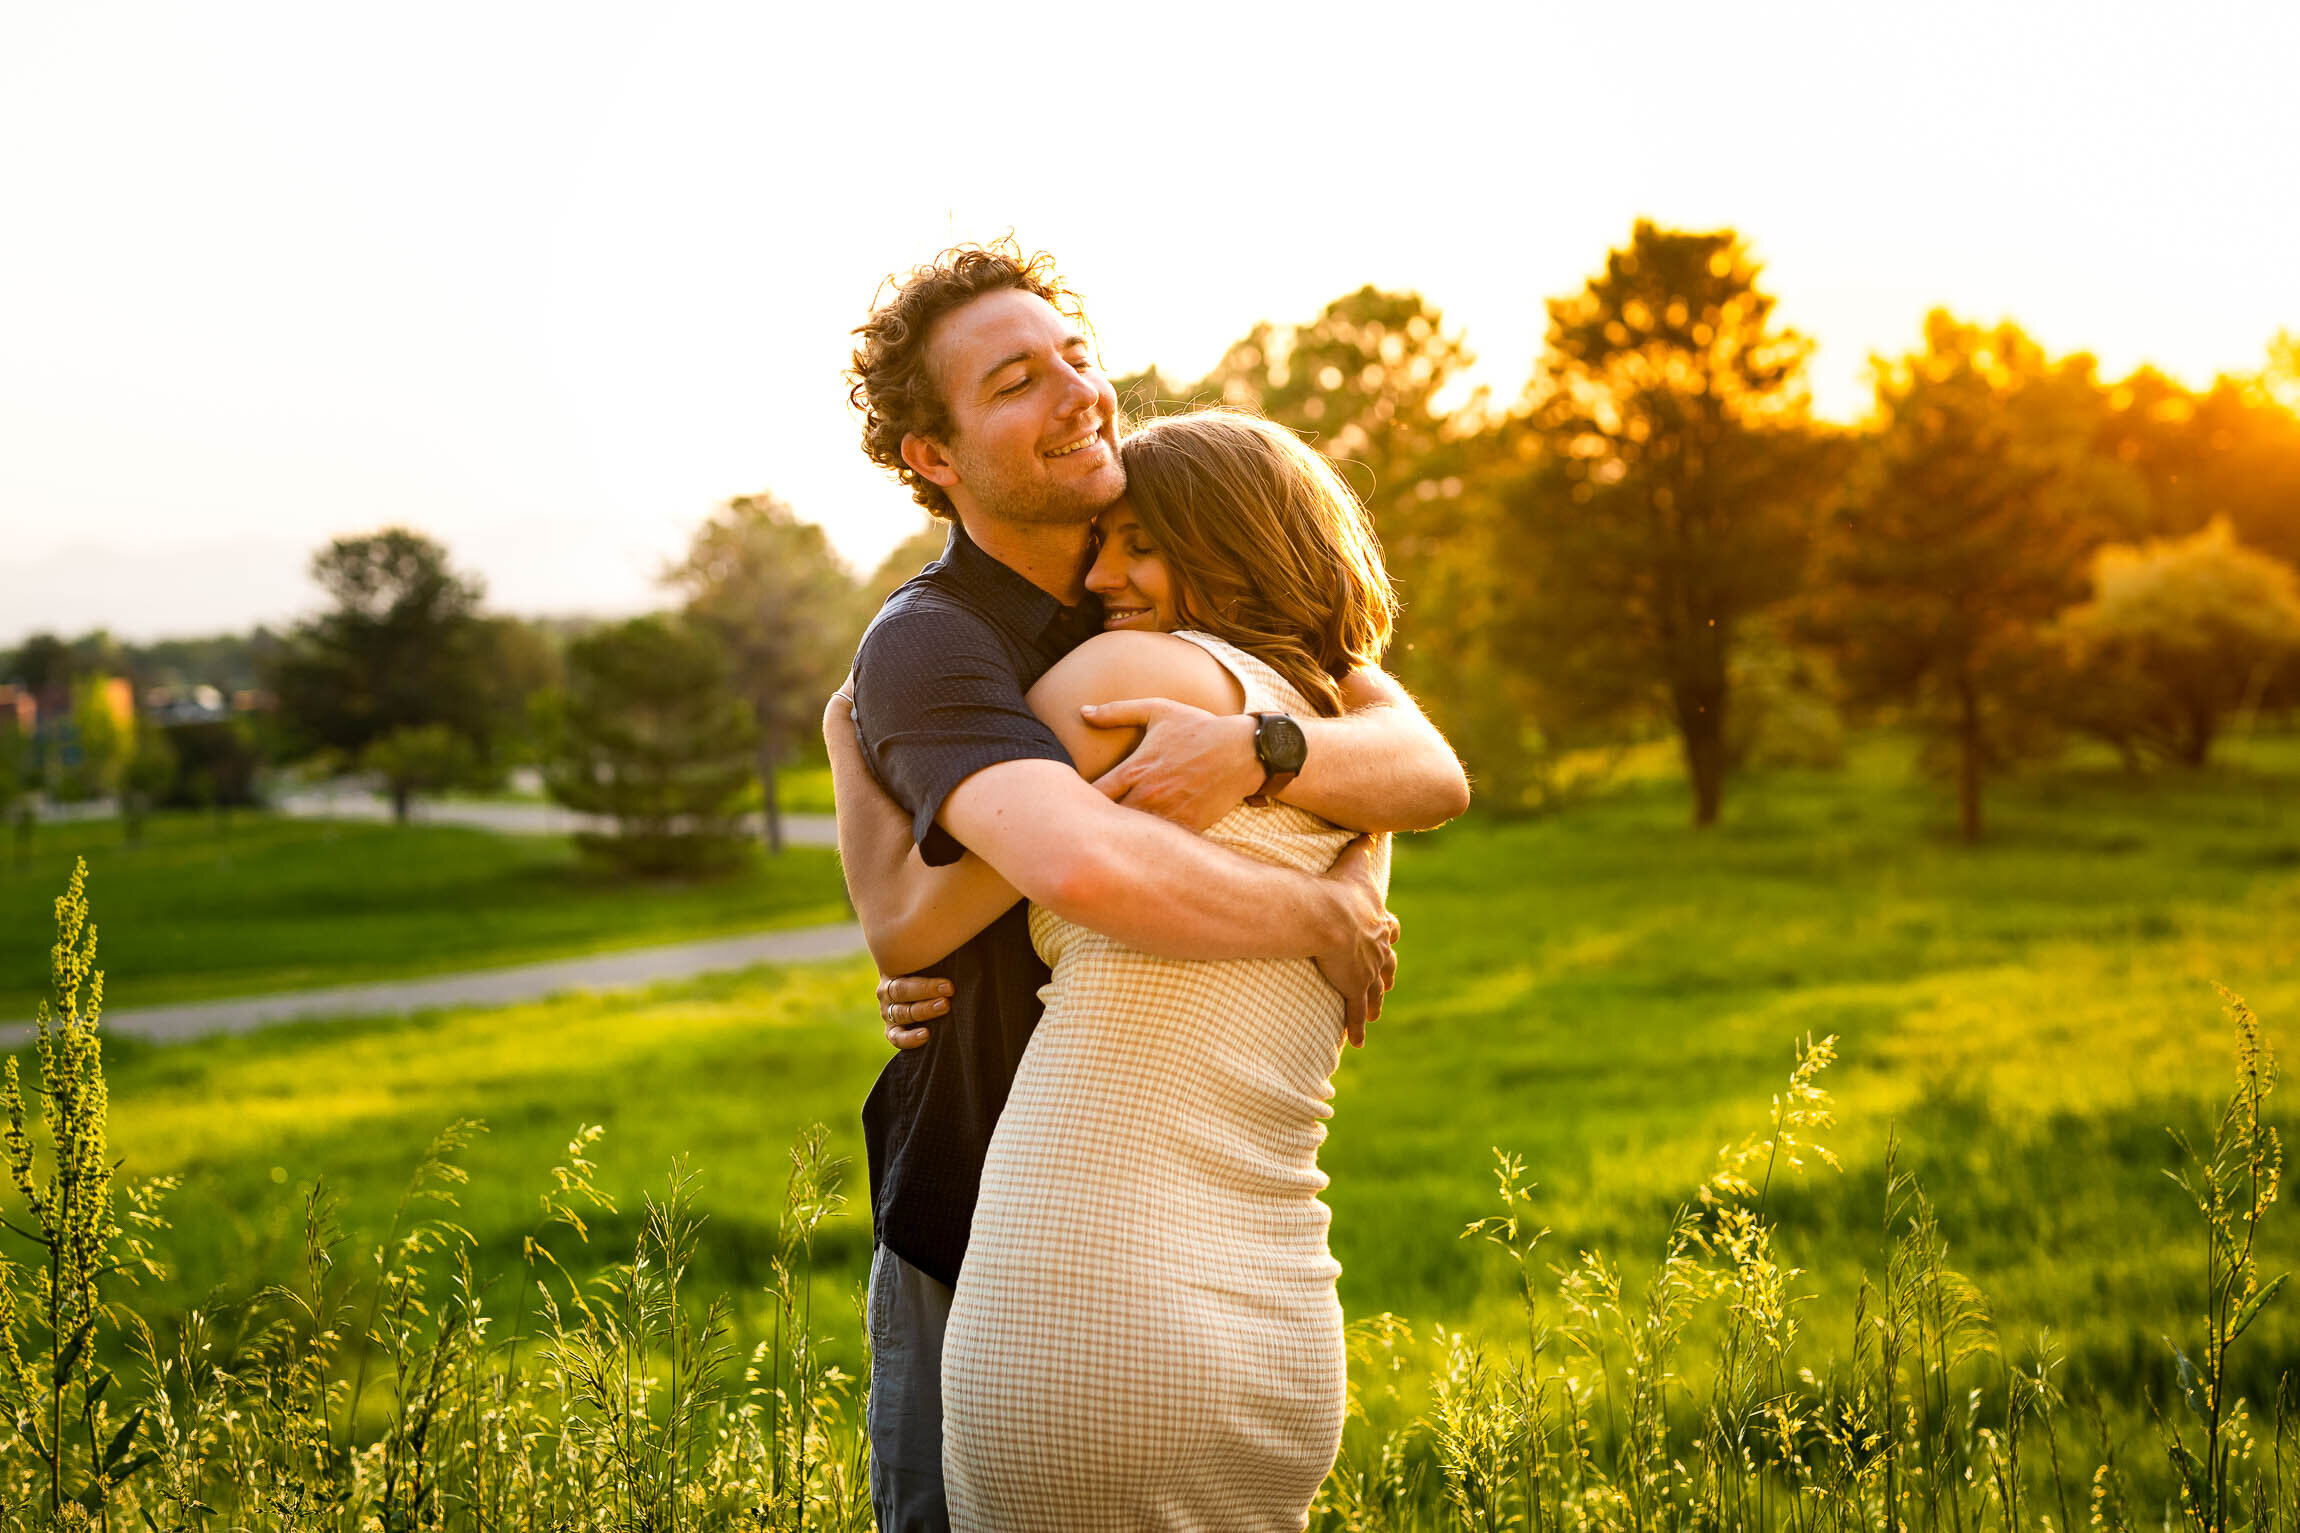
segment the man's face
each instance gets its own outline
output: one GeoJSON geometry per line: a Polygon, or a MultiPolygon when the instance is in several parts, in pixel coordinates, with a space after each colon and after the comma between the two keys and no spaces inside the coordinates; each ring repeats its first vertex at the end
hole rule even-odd
{"type": "Polygon", "coordinates": [[[949,441],[933,444],[957,480],[944,487],[963,510],[969,504],[991,517],[1020,523],[1073,525],[1089,521],[1124,491],[1124,476],[1117,449],[1115,393],[1093,359],[1084,336],[1046,301],[1022,290],[1002,290],[981,296],[938,320],[928,339],[927,362],[956,425],[949,441]]]}

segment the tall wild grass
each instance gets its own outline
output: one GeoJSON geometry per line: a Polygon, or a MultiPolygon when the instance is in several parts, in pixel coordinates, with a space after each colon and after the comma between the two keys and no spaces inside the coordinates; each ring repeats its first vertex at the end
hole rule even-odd
{"type": "MultiPolygon", "coordinates": [[[[292,1280],[175,1315],[139,1311],[137,1279],[163,1272],[168,1180],[121,1181],[110,1155],[99,1024],[103,992],[81,867],[57,904],[52,997],[37,1017],[35,1087],[8,1060],[0,1086],[12,1196],[0,1217],[0,1517],[8,1527],[179,1530],[867,1529],[871,1524],[860,1382],[826,1361],[825,1339],[860,1316],[816,1312],[815,1237],[842,1205],[842,1171],[818,1125],[793,1145],[765,1336],[742,1348],[727,1297],[692,1293],[696,1175],[682,1163],[646,1204],[632,1247],[593,1276],[589,1218],[614,1209],[596,1176],[597,1127],[580,1128],[545,1178],[516,1270],[482,1274],[458,1215],[459,1157],[481,1125],[451,1123],[417,1162],[381,1243],[349,1250],[324,1181],[304,1196],[300,1270],[292,1280]]],[[[1319,1529],[1665,1533],[1681,1530],[2008,1532],[2018,1529],[2300,1530],[2300,1401],[2288,1376],[2248,1390],[2242,1339],[2286,1279],[2260,1271],[2257,1235],[2279,1192],[2283,1149],[2266,1115],[2275,1062],[2248,1007],[2227,996],[2237,1041],[2236,1086],[2209,1142],[2177,1140],[2174,1174],[2197,1208],[2197,1306],[2189,1335],[2169,1338],[2179,1389],[2168,1401],[2105,1401],[2067,1377],[2047,1337],[2015,1350],[1995,1333],[1984,1297],[1950,1265],[1941,1215],[1887,1151],[1880,1271],[1860,1283],[1851,1333],[1824,1347],[1800,1323],[1808,1288],[1779,1252],[1774,1188],[1829,1155],[1831,1038],[1804,1043],[1763,1127],[1725,1150],[1635,1279],[1601,1252],[1551,1257],[1526,1164],[1497,1151],[1497,1211],[1464,1233],[1495,1248],[1513,1279],[1521,1330],[1498,1339],[1376,1315],[1353,1324],[1351,1423],[1311,1521],[1319,1529]],[[2152,1441],[2119,1441],[2110,1424],[2138,1408],[2152,1441]]]]}

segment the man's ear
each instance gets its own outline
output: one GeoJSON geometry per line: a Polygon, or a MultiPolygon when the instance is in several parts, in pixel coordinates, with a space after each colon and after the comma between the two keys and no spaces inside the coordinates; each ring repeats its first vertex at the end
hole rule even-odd
{"type": "Polygon", "coordinates": [[[941,444],[915,433],[906,433],[900,444],[901,456],[906,465],[923,478],[947,490],[959,482],[959,473],[941,444]]]}

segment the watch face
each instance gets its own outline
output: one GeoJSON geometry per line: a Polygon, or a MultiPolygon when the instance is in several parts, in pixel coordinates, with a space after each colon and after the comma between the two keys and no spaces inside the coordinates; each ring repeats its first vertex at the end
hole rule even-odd
{"type": "Polygon", "coordinates": [[[1283,714],[1268,714],[1260,716],[1256,736],[1256,753],[1262,765],[1271,773],[1299,772],[1306,759],[1306,738],[1294,720],[1283,714]]]}

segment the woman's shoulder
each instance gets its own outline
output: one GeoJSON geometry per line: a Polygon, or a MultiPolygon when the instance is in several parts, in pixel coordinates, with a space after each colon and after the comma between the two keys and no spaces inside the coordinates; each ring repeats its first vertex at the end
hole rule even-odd
{"type": "Polygon", "coordinates": [[[1067,659],[1098,668],[1185,663],[1192,654],[1202,656],[1206,653],[1199,645],[1171,633],[1145,630],[1119,629],[1096,634],[1077,646],[1067,659]]]}
{"type": "Polygon", "coordinates": [[[1214,712],[1235,712],[1243,705],[1243,691],[1221,662],[1198,644],[1163,632],[1114,630],[1088,638],[1046,674],[1039,686],[1059,690],[1082,701],[1103,701],[1142,697],[1166,697],[1214,712]]]}

